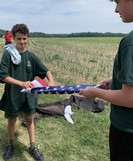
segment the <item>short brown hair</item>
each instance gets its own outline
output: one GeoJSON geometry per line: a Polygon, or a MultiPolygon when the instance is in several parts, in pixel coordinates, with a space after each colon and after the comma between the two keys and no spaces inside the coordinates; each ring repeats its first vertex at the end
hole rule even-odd
{"type": "Polygon", "coordinates": [[[16,33],[19,33],[29,36],[29,31],[28,27],[24,24],[18,24],[14,25],[11,31],[14,38],[16,35],[16,33]]]}

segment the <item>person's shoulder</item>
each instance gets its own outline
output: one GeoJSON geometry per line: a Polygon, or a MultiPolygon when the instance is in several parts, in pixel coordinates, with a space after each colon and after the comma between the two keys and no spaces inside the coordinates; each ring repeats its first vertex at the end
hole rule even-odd
{"type": "Polygon", "coordinates": [[[133,31],[129,32],[121,41],[121,43],[124,47],[125,46],[133,45],[133,31]]]}
{"type": "Polygon", "coordinates": [[[26,51],[27,55],[28,55],[33,58],[37,58],[36,54],[34,52],[27,50],[26,51]]]}
{"type": "Polygon", "coordinates": [[[128,33],[125,37],[125,40],[128,41],[132,42],[133,44],[133,29],[132,31],[128,33]]]}
{"type": "Polygon", "coordinates": [[[7,49],[8,46],[6,45],[3,50],[3,55],[10,56],[10,54],[8,50],[7,49]]]}
{"type": "Polygon", "coordinates": [[[10,60],[10,53],[6,50],[4,50],[3,53],[2,57],[3,59],[1,60],[10,60]]]}
{"type": "Polygon", "coordinates": [[[29,50],[26,50],[27,55],[28,54],[32,54],[31,55],[35,53],[29,50]]]}
{"type": "Polygon", "coordinates": [[[35,55],[35,53],[29,50],[26,50],[26,53],[30,55],[35,55]]]}

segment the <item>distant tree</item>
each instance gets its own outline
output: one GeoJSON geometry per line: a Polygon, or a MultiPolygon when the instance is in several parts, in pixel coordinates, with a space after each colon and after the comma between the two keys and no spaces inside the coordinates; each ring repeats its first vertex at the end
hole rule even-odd
{"type": "MultiPolygon", "coordinates": [[[[41,37],[45,37],[43,38],[48,37],[58,37],[62,38],[71,37],[122,37],[126,35],[127,34],[121,33],[114,33],[108,32],[104,33],[94,32],[82,32],[78,33],[62,34],[48,34],[41,32],[31,32],[30,35],[30,37],[39,37],[37,38],[41,37]]],[[[0,29],[0,37],[2,37],[6,31],[7,30],[0,29]]]]}
{"type": "Polygon", "coordinates": [[[5,34],[6,30],[0,29],[0,37],[1,37],[5,34]]]}
{"type": "Polygon", "coordinates": [[[112,33],[108,32],[104,33],[92,32],[85,32],[77,33],[63,34],[49,34],[38,32],[34,32],[30,33],[30,36],[33,37],[63,37],[61,38],[70,37],[122,37],[126,35],[127,34],[121,33],[112,33]]]}

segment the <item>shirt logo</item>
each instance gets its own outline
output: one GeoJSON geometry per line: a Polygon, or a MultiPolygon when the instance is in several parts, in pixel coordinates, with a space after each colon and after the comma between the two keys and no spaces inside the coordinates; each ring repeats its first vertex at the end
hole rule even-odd
{"type": "Polygon", "coordinates": [[[31,66],[31,61],[27,60],[27,67],[31,67],[32,65],[31,66]]]}

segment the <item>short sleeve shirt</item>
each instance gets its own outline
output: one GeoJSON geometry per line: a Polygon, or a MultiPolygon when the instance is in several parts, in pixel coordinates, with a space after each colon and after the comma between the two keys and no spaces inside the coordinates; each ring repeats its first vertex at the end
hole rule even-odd
{"type": "MultiPolygon", "coordinates": [[[[1,81],[7,77],[9,76],[18,80],[23,81],[31,81],[37,76],[41,77],[42,79],[45,78],[48,69],[38,58],[35,54],[27,50],[23,53],[20,53],[21,57],[21,63],[18,65],[13,64],[11,60],[10,54],[7,51],[3,54],[0,65],[0,81],[1,81]]],[[[27,93],[22,93],[20,92],[22,88],[21,87],[17,85],[5,84],[5,88],[4,93],[1,99],[0,104],[0,109],[4,110],[7,114],[18,112],[22,109],[20,108],[25,108],[25,110],[30,111],[35,108],[36,99],[34,95],[35,94],[27,93]]]]}
{"type": "MultiPolygon", "coordinates": [[[[122,89],[122,84],[127,84],[125,85],[133,86],[133,31],[121,40],[119,47],[118,52],[115,58],[113,72],[112,86],[111,89],[113,90],[117,90],[122,89]]],[[[112,124],[117,128],[124,131],[133,133],[133,108],[130,108],[119,106],[112,104],[111,106],[111,110],[110,117],[112,124]]]]}

